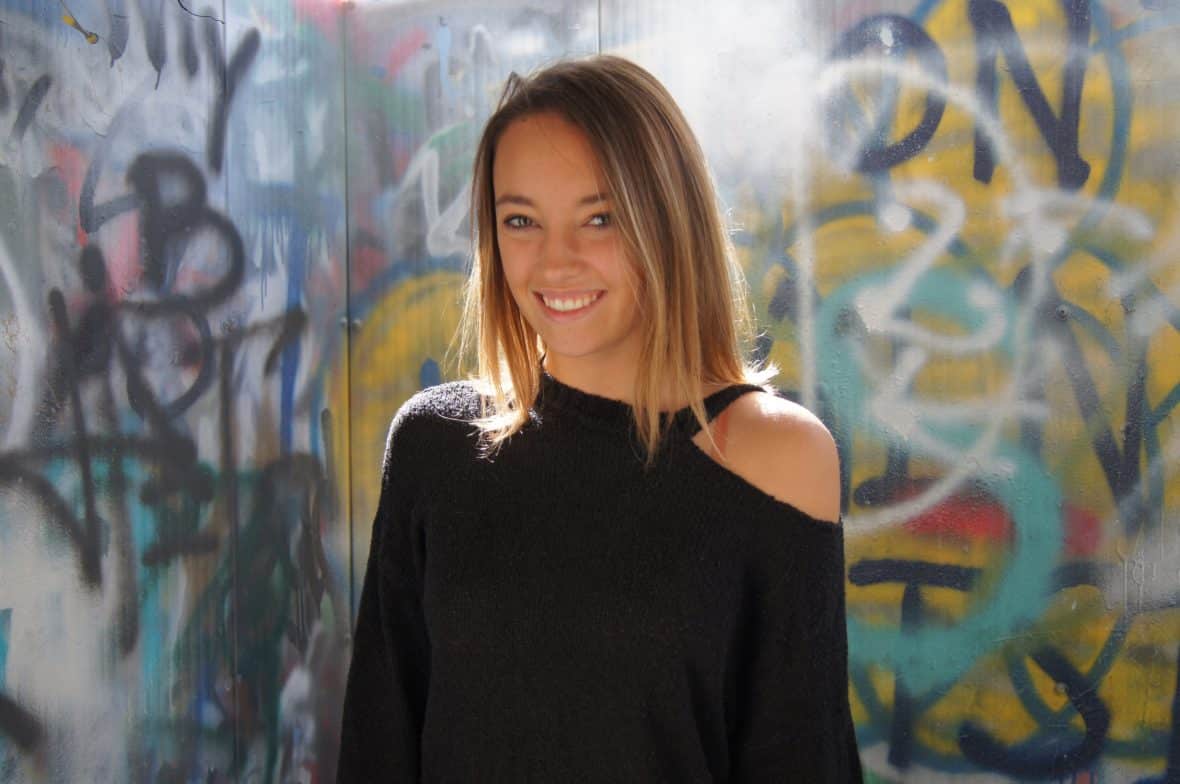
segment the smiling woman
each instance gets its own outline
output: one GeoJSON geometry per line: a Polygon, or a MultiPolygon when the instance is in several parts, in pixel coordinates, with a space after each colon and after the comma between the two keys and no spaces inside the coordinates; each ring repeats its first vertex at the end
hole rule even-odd
{"type": "Polygon", "coordinates": [[[539,389],[541,368],[567,383],[633,405],[638,437],[651,463],[663,435],[660,412],[688,406],[699,423],[705,424],[703,401],[707,393],[735,383],[763,383],[776,374],[774,366],[755,368],[742,360],[753,336],[743,277],[722,220],[710,174],[695,136],[668,92],[650,73],[619,57],[603,57],[559,63],[526,79],[513,75],[477,149],[473,172],[472,211],[476,234],[475,257],[467,293],[459,356],[477,353],[479,377],[491,391],[480,424],[494,448],[525,424],[539,389]],[[566,309],[589,294],[603,296],[584,311],[566,309]]]}
{"type": "Polygon", "coordinates": [[[700,148],[674,101],[652,75],[624,59],[602,56],[553,65],[525,79],[513,76],[476,149],[472,191],[474,249],[459,356],[476,353],[476,376],[421,391],[403,405],[391,424],[346,693],[339,781],[520,782],[857,782],[862,776],[848,700],[839,460],[831,437],[816,416],[759,385],[777,371],[745,363],[751,332],[742,280],[700,148]]]}
{"type": "Polygon", "coordinates": [[[557,113],[542,113],[518,118],[506,128],[498,144],[493,169],[497,224],[496,235],[503,274],[514,301],[546,350],[546,369],[582,389],[593,379],[599,379],[599,392],[618,399],[630,397],[643,346],[635,277],[620,234],[611,217],[611,206],[597,159],[585,134],[557,113]]]}

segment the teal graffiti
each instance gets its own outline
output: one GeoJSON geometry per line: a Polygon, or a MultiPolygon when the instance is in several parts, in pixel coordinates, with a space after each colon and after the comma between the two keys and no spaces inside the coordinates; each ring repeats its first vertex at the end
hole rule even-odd
{"type": "MultiPolygon", "coordinates": [[[[6,670],[11,620],[11,608],[0,609],[0,693],[4,692],[6,685],[6,670]]],[[[4,766],[8,753],[6,739],[0,734],[0,770],[4,766]]]]}
{"type": "Polygon", "coordinates": [[[6,684],[6,668],[8,649],[9,633],[11,622],[11,609],[7,608],[0,610],[0,689],[4,688],[6,684]]]}
{"type": "MultiPolygon", "coordinates": [[[[848,623],[850,654],[854,664],[884,666],[902,674],[915,696],[940,690],[957,681],[983,653],[994,649],[998,642],[1015,639],[1042,616],[1052,591],[1051,575],[1063,542],[1061,495],[1054,481],[1037,459],[1018,446],[1000,440],[988,456],[991,461],[1008,467],[1002,474],[982,469],[976,478],[1011,514],[1014,531],[1010,558],[994,581],[990,595],[975,604],[973,611],[953,628],[927,627],[903,634],[900,629],[874,626],[851,616],[848,623]]],[[[826,346],[819,363],[821,389],[842,429],[841,438],[851,439],[853,431],[886,442],[898,437],[887,424],[872,417],[867,380],[862,372],[854,342],[860,337],[850,325],[856,297],[883,286],[896,272],[887,269],[864,277],[837,290],[822,303],[817,318],[816,339],[826,346]]],[[[969,331],[980,328],[987,315],[969,301],[966,293],[981,282],[977,274],[938,267],[923,273],[907,296],[905,306],[951,319],[969,331]]],[[[920,409],[914,408],[915,428],[955,449],[966,451],[981,437],[981,428],[959,423],[924,421],[920,409]]],[[[1007,329],[995,348],[1012,357],[1016,304],[996,290],[1007,329]]],[[[911,451],[921,453],[921,443],[906,442],[911,451]]]]}

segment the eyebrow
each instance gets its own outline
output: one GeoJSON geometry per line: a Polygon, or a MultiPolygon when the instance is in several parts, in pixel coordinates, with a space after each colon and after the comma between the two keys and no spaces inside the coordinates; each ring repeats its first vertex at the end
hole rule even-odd
{"type": "MultiPolygon", "coordinates": [[[[532,207],[535,207],[535,203],[530,199],[522,195],[508,193],[502,195],[496,199],[495,204],[497,207],[503,204],[514,204],[532,207]]],[[[585,196],[578,200],[577,206],[582,206],[594,204],[598,202],[606,201],[609,197],[604,193],[596,193],[585,196]]]]}

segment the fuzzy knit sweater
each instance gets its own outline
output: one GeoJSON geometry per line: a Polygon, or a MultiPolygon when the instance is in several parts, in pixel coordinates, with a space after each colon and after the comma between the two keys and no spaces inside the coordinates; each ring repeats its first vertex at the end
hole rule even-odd
{"type": "MultiPolygon", "coordinates": [[[[340,784],[519,782],[733,782],[860,782],[861,769],[848,699],[842,526],[817,520],[760,490],[709,457],[690,440],[700,427],[687,409],[676,412],[654,467],[645,469],[629,405],[575,389],[543,373],[541,392],[528,424],[489,459],[480,455],[472,422],[480,401],[472,384],[455,381],[421,391],[404,404],[391,425],[347,682],[338,773],[340,784]]],[[[705,399],[710,420],[736,398],[759,387],[736,384],[705,399]]]]}

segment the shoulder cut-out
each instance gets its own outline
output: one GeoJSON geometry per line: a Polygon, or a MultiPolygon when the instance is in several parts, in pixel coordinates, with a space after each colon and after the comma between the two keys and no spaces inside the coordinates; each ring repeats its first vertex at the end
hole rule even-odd
{"type": "Polygon", "coordinates": [[[767,392],[756,392],[741,396],[725,410],[724,416],[714,420],[711,429],[716,441],[719,421],[724,435],[721,457],[709,447],[704,433],[698,433],[694,440],[703,451],[726,468],[769,495],[819,520],[838,523],[840,510],[839,459],[834,441],[828,430],[816,416],[800,405],[767,392]]]}

